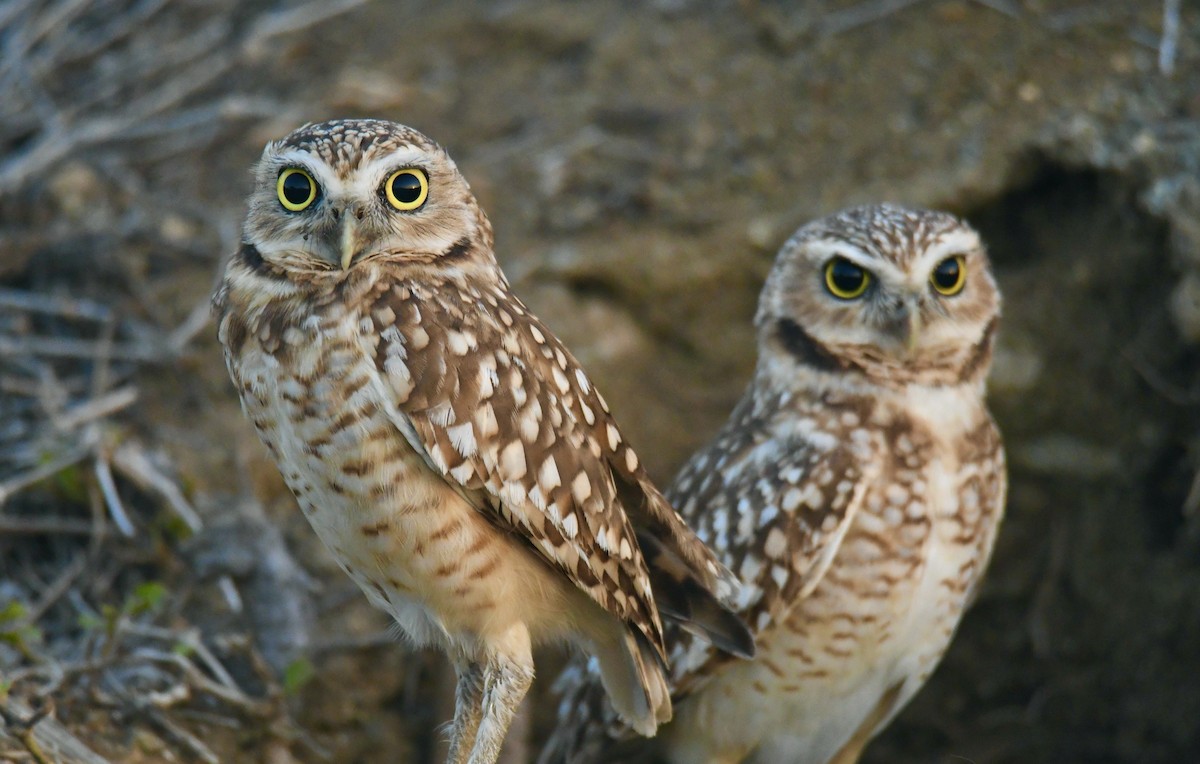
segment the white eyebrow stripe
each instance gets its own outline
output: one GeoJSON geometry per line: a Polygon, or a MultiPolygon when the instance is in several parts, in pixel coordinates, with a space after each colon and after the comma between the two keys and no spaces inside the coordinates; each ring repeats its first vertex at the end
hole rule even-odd
{"type": "Polygon", "coordinates": [[[307,171],[316,181],[325,195],[337,195],[343,191],[341,180],[333,173],[328,165],[309,152],[298,149],[290,149],[277,155],[276,159],[280,167],[299,167],[307,171]]]}
{"type": "Polygon", "coordinates": [[[869,254],[850,243],[841,241],[822,240],[813,242],[808,245],[809,251],[817,255],[822,262],[838,256],[842,257],[870,272],[877,278],[882,280],[901,281],[905,280],[905,274],[894,263],[869,254]]]}
{"type": "Polygon", "coordinates": [[[981,243],[979,237],[975,232],[965,229],[960,229],[948,233],[926,249],[913,264],[913,273],[918,274],[928,274],[946,257],[956,254],[966,254],[981,248],[981,243]]]}
{"type": "Polygon", "coordinates": [[[415,146],[405,146],[375,158],[359,166],[356,172],[360,176],[377,180],[382,183],[383,176],[396,170],[408,167],[421,167],[428,164],[430,154],[428,151],[415,146]]]}
{"type": "Polygon", "coordinates": [[[365,198],[375,193],[393,172],[404,168],[413,167],[424,169],[430,162],[430,152],[415,146],[399,148],[385,155],[373,158],[369,161],[359,165],[349,177],[344,193],[365,198]]]}
{"type": "Polygon", "coordinates": [[[302,168],[309,172],[318,183],[325,194],[334,198],[374,192],[392,171],[406,167],[420,167],[428,163],[430,155],[428,151],[417,146],[405,146],[373,159],[356,168],[345,182],[333,172],[331,167],[308,151],[294,148],[283,151],[276,155],[276,160],[281,167],[293,166],[302,168]]]}

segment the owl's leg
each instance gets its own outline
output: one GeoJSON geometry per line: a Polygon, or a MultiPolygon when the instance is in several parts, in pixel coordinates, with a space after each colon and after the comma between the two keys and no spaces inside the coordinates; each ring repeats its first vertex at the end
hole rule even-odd
{"type": "Polygon", "coordinates": [[[484,664],[484,702],[481,707],[484,714],[479,723],[479,732],[475,734],[475,745],[468,760],[468,764],[494,764],[500,755],[500,746],[504,746],[504,735],[508,734],[512,716],[533,683],[533,646],[530,642],[528,627],[520,622],[516,622],[504,630],[488,634],[486,652],[481,657],[484,664]]]}
{"type": "Polygon", "coordinates": [[[518,707],[533,682],[534,673],[532,665],[523,665],[508,663],[493,663],[485,666],[484,677],[483,716],[479,725],[474,748],[469,759],[469,764],[494,764],[499,757],[506,733],[518,707]]]}
{"type": "Polygon", "coordinates": [[[868,739],[856,738],[850,741],[829,760],[828,764],[856,764],[861,756],[868,739]]]}
{"type": "Polygon", "coordinates": [[[827,764],[856,764],[861,756],[864,749],[875,734],[897,709],[897,702],[905,683],[901,681],[892,686],[885,692],[871,712],[852,736],[836,754],[829,760],[827,764]]]}
{"type": "Polygon", "coordinates": [[[484,695],[484,667],[478,662],[465,660],[456,664],[457,681],[455,697],[455,709],[454,718],[450,729],[449,752],[447,759],[448,764],[466,764],[474,746],[481,719],[484,695]]]}

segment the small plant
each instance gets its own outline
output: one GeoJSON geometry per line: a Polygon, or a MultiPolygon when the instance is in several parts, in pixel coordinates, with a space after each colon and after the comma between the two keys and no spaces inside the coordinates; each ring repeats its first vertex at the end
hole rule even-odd
{"type": "Polygon", "coordinates": [[[315,675],[315,669],[311,662],[306,657],[300,657],[289,663],[284,670],[283,687],[286,694],[294,697],[315,675]]]}
{"type": "Polygon", "coordinates": [[[24,604],[14,600],[0,608],[0,641],[15,647],[27,660],[34,661],[36,656],[31,645],[42,642],[43,636],[41,630],[27,620],[28,611],[24,604]]]}

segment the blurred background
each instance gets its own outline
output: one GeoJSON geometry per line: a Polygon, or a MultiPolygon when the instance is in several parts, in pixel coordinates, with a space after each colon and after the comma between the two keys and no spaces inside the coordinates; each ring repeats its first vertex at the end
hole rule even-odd
{"type": "MultiPolygon", "coordinates": [[[[883,200],[948,209],[974,222],[988,241],[1007,303],[990,398],[1011,452],[1009,513],[985,589],[933,680],[868,752],[866,762],[1200,762],[1200,26],[1200,6],[1175,0],[742,0],[431,2],[168,0],[4,0],[0,10],[0,760],[85,762],[432,762],[441,754],[435,727],[451,716],[450,672],[442,655],[410,652],[329,560],[239,410],[208,315],[208,298],[224,258],[235,249],[252,166],[264,143],[306,122],[347,115],[392,118],[422,130],[449,148],[495,223],[498,255],[518,294],[577,352],[660,483],[719,427],[748,379],[755,353],[750,318],[776,248],[802,223],[850,204],[883,200]]],[[[564,656],[550,650],[507,750],[509,762],[526,761],[553,722],[549,684],[564,656]]]]}

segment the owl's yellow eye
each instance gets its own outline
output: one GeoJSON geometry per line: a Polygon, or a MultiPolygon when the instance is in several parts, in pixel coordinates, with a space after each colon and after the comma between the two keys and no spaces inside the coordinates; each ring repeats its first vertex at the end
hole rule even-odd
{"type": "Polygon", "coordinates": [[[384,191],[387,201],[396,209],[402,211],[409,211],[414,210],[422,206],[428,197],[428,180],[426,175],[422,170],[415,168],[406,168],[397,171],[390,176],[384,185],[384,191]]]}
{"type": "Polygon", "coordinates": [[[944,296],[953,296],[961,292],[965,285],[966,275],[965,259],[963,255],[954,255],[943,260],[935,267],[930,276],[930,281],[935,291],[944,296]]]}
{"type": "Polygon", "coordinates": [[[869,273],[864,269],[844,257],[835,257],[825,265],[825,284],[830,293],[841,299],[848,300],[861,296],[868,288],[871,278],[869,273]]]}
{"type": "Polygon", "coordinates": [[[277,194],[280,202],[287,210],[295,212],[304,210],[313,204],[318,194],[318,186],[309,173],[302,169],[296,168],[287,168],[280,173],[277,182],[277,194]]]}

